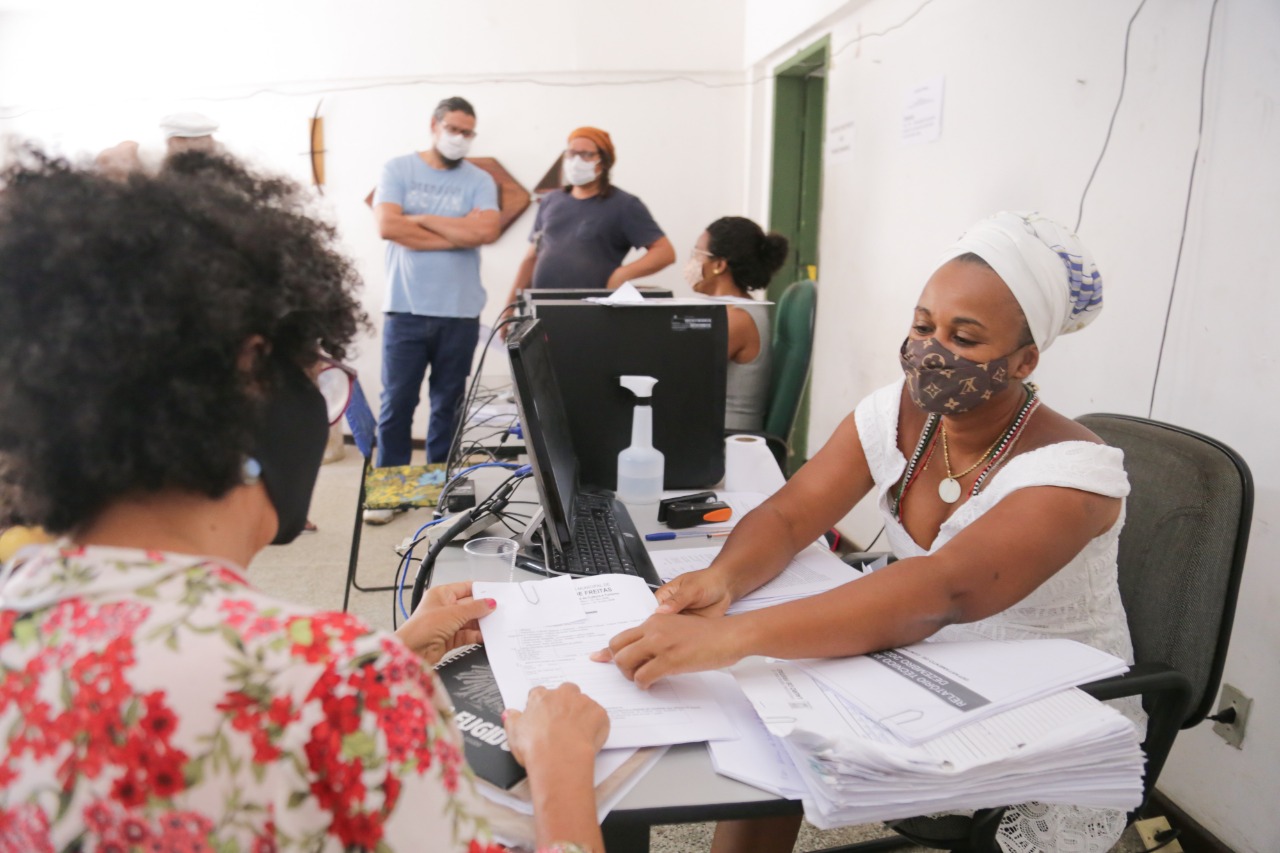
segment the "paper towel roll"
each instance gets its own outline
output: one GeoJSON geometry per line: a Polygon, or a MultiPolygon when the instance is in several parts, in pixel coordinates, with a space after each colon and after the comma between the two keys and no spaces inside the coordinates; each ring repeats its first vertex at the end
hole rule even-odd
{"type": "Polygon", "coordinates": [[[725,489],[732,492],[757,492],[768,496],[779,490],[785,483],[785,479],[765,439],[754,435],[736,435],[726,438],[726,462],[725,489]]]}

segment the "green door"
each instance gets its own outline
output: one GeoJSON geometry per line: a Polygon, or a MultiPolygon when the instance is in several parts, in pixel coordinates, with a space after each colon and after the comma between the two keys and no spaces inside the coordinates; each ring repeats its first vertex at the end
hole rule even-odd
{"type": "MultiPolygon", "coordinates": [[[[776,303],[789,283],[806,278],[817,279],[822,176],[822,156],[825,131],[825,76],[829,53],[829,36],[800,51],[776,70],[775,83],[770,218],[770,228],[787,237],[792,245],[789,257],[767,289],[768,298],[776,303]]],[[[790,474],[807,459],[807,438],[809,415],[809,393],[806,388],[793,429],[788,469],[790,474]]]]}

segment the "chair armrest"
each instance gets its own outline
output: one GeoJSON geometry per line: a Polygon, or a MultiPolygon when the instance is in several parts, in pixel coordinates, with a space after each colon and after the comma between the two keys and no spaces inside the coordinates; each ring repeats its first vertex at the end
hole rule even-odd
{"type": "Polygon", "coordinates": [[[1127,673],[1079,686],[1083,691],[1102,701],[1138,695],[1143,697],[1143,706],[1148,715],[1146,736],[1142,746],[1147,758],[1147,765],[1144,781],[1144,804],[1151,793],[1176,736],[1191,710],[1193,689],[1189,679],[1182,673],[1162,663],[1134,664],[1127,673]]]}
{"type": "Polygon", "coordinates": [[[847,564],[861,571],[868,564],[882,557],[889,557],[889,562],[894,562],[896,558],[888,551],[858,551],[842,555],[840,559],[847,564]]]}

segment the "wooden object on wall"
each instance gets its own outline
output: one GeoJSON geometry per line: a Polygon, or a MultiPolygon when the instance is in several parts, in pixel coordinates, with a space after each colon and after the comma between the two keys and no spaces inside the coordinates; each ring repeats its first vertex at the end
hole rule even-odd
{"type": "Polygon", "coordinates": [[[313,182],[317,187],[322,187],[325,182],[324,159],[324,131],[323,118],[318,116],[310,119],[310,154],[313,182]]]}

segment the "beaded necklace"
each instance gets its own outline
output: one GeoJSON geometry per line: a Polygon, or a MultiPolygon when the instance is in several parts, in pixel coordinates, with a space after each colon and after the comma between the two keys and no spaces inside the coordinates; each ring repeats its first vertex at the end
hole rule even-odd
{"type": "MultiPolygon", "coordinates": [[[[1026,399],[1013,420],[1002,435],[989,451],[989,458],[984,454],[987,464],[979,474],[969,492],[970,497],[976,496],[985,482],[1000,464],[1004,462],[1031,415],[1040,403],[1036,386],[1031,383],[1024,383],[1026,399]]],[[[928,417],[890,507],[892,515],[901,522],[901,504],[906,491],[926,466],[938,442],[934,440],[941,422],[941,415],[934,413],[928,417]]]]}

